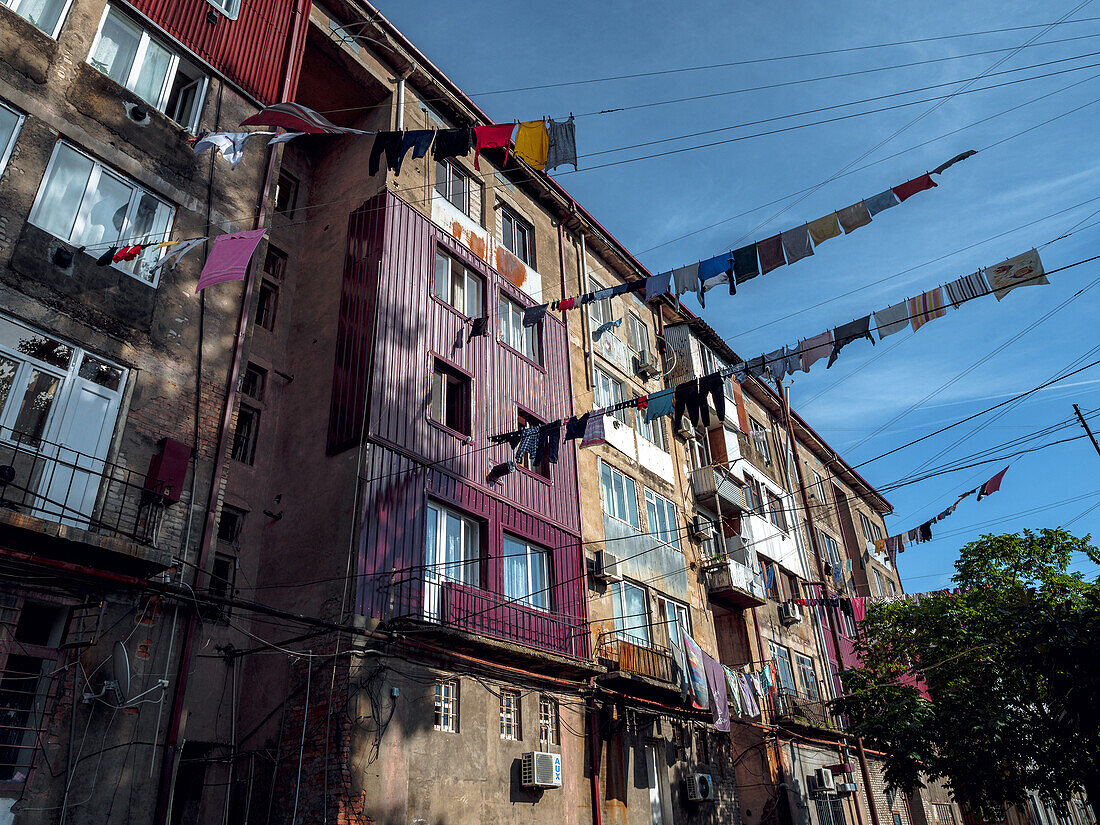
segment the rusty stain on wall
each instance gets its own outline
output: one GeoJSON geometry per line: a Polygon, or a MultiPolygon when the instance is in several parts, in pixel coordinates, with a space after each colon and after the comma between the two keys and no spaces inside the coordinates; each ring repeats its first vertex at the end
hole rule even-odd
{"type": "Polygon", "coordinates": [[[503,246],[496,246],[496,268],[501,275],[518,288],[523,286],[527,276],[526,268],[521,261],[503,246]]]}

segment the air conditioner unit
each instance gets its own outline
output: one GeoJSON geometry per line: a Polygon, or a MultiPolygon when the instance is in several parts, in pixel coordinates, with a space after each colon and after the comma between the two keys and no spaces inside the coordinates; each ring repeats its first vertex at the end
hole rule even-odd
{"type": "Polygon", "coordinates": [[[836,786],[833,776],[832,771],[827,768],[818,768],[815,772],[814,778],[815,780],[815,790],[821,792],[831,792],[836,790],[836,786]]]}
{"type": "Polygon", "coordinates": [[[840,795],[848,795],[853,794],[858,790],[858,786],[853,783],[839,783],[836,787],[836,792],[840,795]]]}
{"type": "Polygon", "coordinates": [[[706,801],[712,801],[715,797],[713,782],[712,778],[709,774],[693,773],[688,776],[687,781],[687,789],[688,799],[695,802],[706,801]]]}
{"type": "Polygon", "coordinates": [[[560,754],[544,752],[527,752],[522,754],[521,777],[521,783],[524,787],[543,788],[558,788],[562,786],[561,758],[560,754]]]}
{"type": "Polygon", "coordinates": [[[800,606],[792,602],[786,602],[778,604],[778,617],[781,623],[788,626],[801,622],[803,617],[800,606]]]}
{"type": "Polygon", "coordinates": [[[691,527],[691,534],[693,538],[700,540],[708,540],[714,538],[714,527],[711,520],[702,516],[697,515],[692,518],[691,527]]]}
{"type": "Polygon", "coordinates": [[[651,379],[659,375],[661,371],[657,359],[656,355],[650,352],[643,352],[634,356],[634,371],[640,377],[646,380],[651,379]]]}
{"type": "Polygon", "coordinates": [[[595,578],[607,582],[622,581],[622,576],[620,569],[620,561],[618,557],[609,551],[601,550],[596,552],[595,557],[594,574],[595,578]]]}
{"type": "Polygon", "coordinates": [[[677,424],[676,434],[685,438],[691,438],[695,436],[695,429],[688,418],[682,415],[677,424]]]}

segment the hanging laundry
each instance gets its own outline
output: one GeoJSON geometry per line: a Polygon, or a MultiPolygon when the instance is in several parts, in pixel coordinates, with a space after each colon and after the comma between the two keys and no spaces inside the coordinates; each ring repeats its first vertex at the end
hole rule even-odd
{"type": "Polygon", "coordinates": [[[827,240],[838,236],[842,233],[836,211],[830,214],[817,219],[808,224],[808,230],[811,238],[815,246],[823,243],[827,240]]]}
{"type": "Polygon", "coordinates": [[[787,359],[787,349],[785,346],[766,354],[765,358],[768,370],[774,382],[780,382],[786,373],[787,359]]]}
{"type": "Polygon", "coordinates": [[[119,263],[133,260],[140,251],[141,246],[122,246],[116,251],[112,258],[112,263],[119,263]]]}
{"type": "Polygon", "coordinates": [[[475,160],[474,164],[475,170],[480,171],[479,160],[481,152],[488,148],[505,148],[505,154],[504,162],[506,166],[512,146],[512,134],[515,128],[515,124],[506,124],[479,126],[474,127],[475,139],[475,160]]]}
{"type": "Polygon", "coordinates": [[[246,232],[220,235],[214,238],[208,257],[200,274],[195,293],[207,287],[229,281],[244,280],[252,256],[257,246],[267,231],[266,227],[246,232]]]}
{"type": "Polygon", "coordinates": [[[537,427],[528,427],[521,432],[519,442],[514,455],[514,460],[518,465],[525,457],[530,456],[535,463],[539,463],[536,454],[539,443],[539,435],[542,428],[537,427]]]}
{"type": "Polygon", "coordinates": [[[474,147],[474,133],[472,128],[455,128],[437,131],[432,150],[433,159],[439,161],[455,157],[467,156],[474,147]]]}
{"type": "Polygon", "coordinates": [[[695,263],[673,270],[671,274],[675,289],[677,295],[681,295],[689,291],[695,291],[699,280],[698,275],[699,263],[695,263]]]}
{"type": "Polygon", "coordinates": [[[866,614],[866,601],[865,597],[853,597],[849,600],[851,605],[852,615],[854,620],[857,624],[862,622],[865,618],[866,614]]]}
{"type": "Polygon", "coordinates": [[[759,380],[763,380],[766,376],[767,372],[767,359],[763,354],[746,362],[746,368],[748,373],[759,380]]]}
{"type": "Polygon", "coordinates": [[[567,121],[548,120],[548,152],[545,167],[547,171],[555,169],[563,164],[573,164],[576,171],[578,169],[574,119],[571,114],[567,121]]]}
{"type": "Polygon", "coordinates": [[[827,368],[832,366],[844,346],[860,338],[866,338],[875,345],[875,341],[870,332],[870,314],[860,319],[855,320],[835,328],[833,332],[833,347],[828,361],[827,368]]]}
{"type": "Polygon", "coordinates": [[[807,223],[793,229],[781,232],[781,241],[787,264],[792,265],[799,260],[813,255],[814,251],[807,223]]]}
{"type": "Polygon", "coordinates": [[[475,337],[484,336],[488,336],[489,316],[485,316],[483,317],[475,318],[471,323],[469,338],[471,339],[475,337]]]}
{"type": "Polygon", "coordinates": [[[897,186],[893,187],[892,191],[898,198],[899,202],[903,202],[913,195],[925,190],[936,187],[938,185],[932,180],[931,175],[927,173],[919,177],[897,186]]]}
{"type": "Polygon", "coordinates": [[[802,371],[808,372],[813,364],[829,355],[833,347],[833,336],[831,331],[827,331],[799,343],[799,353],[802,371]]]}
{"type": "Polygon", "coordinates": [[[157,271],[164,267],[173,267],[194,248],[206,242],[207,238],[193,238],[179,241],[177,245],[169,252],[163,256],[148,269],[148,274],[151,275],[157,271]]]}
{"type": "Polygon", "coordinates": [[[674,411],[675,397],[675,387],[661,390],[648,396],[648,403],[646,409],[646,421],[649,422],[665,416],[672,415],[674,411]]]}
{"type": "Polygon", "coordinates": [[[604,421],[605,414],[602,410],[590,412],[587,416],[587,421],[582,441],[580,447],[589,447],[607,443],[606,441],[604,421]]]}
{"type": "Polygon", "coordinates": [[[760,709],[750,683],[748,676],[741,672],[738,676],[741,692],[742,706],[746,715],[754,718],[760,716],[760,709]]]}
{"type": "Polygon", "coordinates": [[[707,395],[711,398],[718,420],[722,421],[725,417],[725,405],[724,380],[721,374],[717,372],[705,376],[699,379],[700,414],[704,425],[709,425],[709,410],[706,403],[707,395]]]}
{"type": "Polygon", "coordinates": [[[781,235],[776,235],[772,237],[756,243],[756,247],[759,259],[761,274],[766,274],[781,266],[785,265],[786,261],[783,252],[781,235]]]}
{"type": "Polygon", "coordinates": [[[646,297],[647,301],[651,301],[670,291],[671,279],[672,275],[671,270],[663,273],[649,277],[646,282],[646,297]]]}
{"type": "Polygon", "coordinates": [[[796,372],[801,370],[801,360],[799,351],[797,346],[793,347],[785,347],[786,353],[786,358],[784,366],[785,373],[792,375],[796,372]]]}
{"type": "Polygon", "coordinates": [[[586,413],[578,417],[574,415],[569,418],[566,423],[564,441],[575,440],[584,436],[590,415],[586,413]]]}
{"type": "Polygon", "coordinates": [[[411,150],[413,159],[419,159],[426,156],[435,136],[435,130],[412,130],[404,132],[396,165],[392,170],[399,174],[406,154],[411,150]]]}
{"type": "Polygon", "coordinates": [[[623,320],[624,319],[620,318],[612,321],[608,321],[601,325],[594,331],[593,336],[594,340],[599,340],[607,332],[615,328],[621,327],[623,320]]]}
{"type": "Polygon", "coordinates": [[[733,365],[731,369],[734,380],[739,384],[744,384],[748,379],[748,373],[747,364],[741,361],[734,365],[733,365]]]}
{"type": "Polygon", "coordinates": [[[999,490],[1005,474],[1009,466],[1007,466],[983,484],[979,489],[977,499],[979,501],[999,490]]]}
{"type": "Polygon", "coordinates": [[[680,633],[682,642],[686,656],[686,668],[694,706],[700,709],[707,709],[709,705],[709,693],[707,677],[704,662],[704,653],[694,639],[681,628],[680,633]]]}
{"type": "Polygon", "coordinates": [[[903,301],[874,313],[875,322],[880,341],[890,335],[897,333],[909,325],[909,311],[907,302],[903,301]]]}
{"type": "Polygon", "coordinates": [[[267,142],[269,146],[277,145],[307,134],[306,132],[294,131],[288,131],[277,135],[267,142]]]}
{"type": "Polygon", "coordinates": [[[919,529],[912,529],[907,532],[906,536],[910,545],[918,544],[922,542],[921,541],[920,533],[919,529]]]}
{"type": "Polygon", "coordinates": [[[193,148],[193,154],[198,155],[213,148],[216,153],[220,152],[233,170],[243,160],[245,145],[249,138],[257,134],[273,134],[269,133],[243,132],[241,133],[217,132],[208,134],[197,141],[193,148]]]}
{"type": "Polygon", "coordinates": [[[923,325],[946,314],[941,287],[937,287],[926,292],[919,296],[908,299],[908,304],[912,327],[915,333],[923,325]]]}
{"type": "Polygon", "coordinates": [[[577,299],[572,297],[558,302],[556,309],[560,311],[567,311],[575,308],[577,299]]]}
{"type": "Polygon", "coordinates": [[[634,280],[615,285],[608,290],[608,297],[612,297],[644,290],[646,286],[646,282],[643,278],[642,280],[634,280]]]}
{"type": "Polygon", "coordinates": [[[932,540],[931,525],[930,521],[919,526],[918,530],[921,542],[926,542],[932,540]]]}
{"type": "Polygon", "coordinates": [[[392,171],[398,170],[401,164],[403,148],[403,133],[398,131],[380,131],[375,136],[368,162],[368,174],[372,176],[376,175],[380,168],[381,156],[385,154],[387,168],[392,171]]]}
{"type": "Polygon", "coordinates": [[[181,242],[178,240],[170,240],[161,242],[151,247],[151,251],[156,251],[174,246],[181,242]]]}
{"type": "Polygon", "coordinates": [[[337,126],[315,111],[298,103],[282,102],[265,108],[241,122],[240,126],[271,126],[311,134],[355,134],[359,135],[372,134],[372,132],[346,127],[337,126]]]}
{"type": "Polygon", "coordinates": [[[600,301],[609,299],[615,295],[614,287],[608,287],[590,293],[589,301],[600,301]]]}
{"type": "Polygon", "coordinates": [[[976,154],[977,154],[976,150],[969,150],[956,156],[932,170],[931,174],[942,174],[945,170],[951,166],[976,154]]]}
{"type": "Polygon", "coordinates": [[[542,120],[520,122],[517,128],[515,138],[515,155],[534,168],[540,171],[545,169],[549,148],[549,135],[546,123],[542,120]]]}
{"type": "Polygon", "coordinates": [[[733,266],[732,253],[727,252],[699,263],[698,268],[698,277],[700,286],[703,292],[721,283],[727,282],[732,275],[733,266]]]}
{"type": "Polygon", "coordinates": [[[526,308],[523,315],[522,326],[526,328],[534,327],[543,320],[547,313],[550,304],[542,304],[526,308]]]}
{"type": "Polygon", "coordinates": [[[95,260],[96,265],[101,267],[106,266],[113,262],[114,255],[118,252],[119,247],[113,245],[95,260]]]}
{"type": "Polygon", "coordinates": [[[544,458],[549,464],[556,464],[559,460],[559,451],[561,440],[561,420],[542,425],[539,429],[537,449],[535,455],[535,463],[540,465],[544,458]]]}
{"type": "Polygon", "coordinates": [[[864,200],[837,211],[838,220],[846,234],[871,223],[871,216],[864,200]]]}
{"type": "Polygon", "coordinates": [[[700,412],[701,402],[698,381],[694,379],[678,384],[674,389],[674,409],[673,414],[677,427],[681,418],[686,414],[689,421],[693,426],[698,426],[700,418],[700,412]]]}
{"type": "Polygon", "coordinates": [[[958,309],[961,304],[969,300],[988,294],[990,290],[985,278],[980,271],[960,278],[944,286],[945,293],[953,308],[958,309]]]}
{"type": "Polygon", "coordinates": [[[760,267],[758,261],[756,244],[751,244],[733,251],[735,283],[739,285],[755,277],[760,274],[760,267]]]}
{"type": "Polygon", "coordinates": [[[885,555],[886,551],[886,539],[878,539],[873,542],[874,549],[876,554],[881,555],[885,555]]]}
{"type": "Polygon", "coordinates": [[[891,188],[879,194],[866,199],[864,202],[867,208],[869,214],[873,217],[881,212],[898,205],[899,201],[891,188]]]}
{"type": "Polygon", "coordinates": [[[1023,286],[1049,284],[1044,272],[1042,264],[1036,249],[1011,258],[1000,264],[981,270],[998,301],[1014,289],[1023,286]]]}
{"type": "Polygon", "coordinates": [[[723,673],[726,683],[728,700],[737,716],[743,716],[740,683],[737,675],[729,666],[722,665],[723,673]]]}
{"type": "Polygon", "coordinates": [[[727,694],[725,674],[720,663],[716,661],[704,651],[701,650],[709,697],[709,706],[712,716],[712,721],[716,729],[723,732],[730,732],[729,698],[727,694]]]}

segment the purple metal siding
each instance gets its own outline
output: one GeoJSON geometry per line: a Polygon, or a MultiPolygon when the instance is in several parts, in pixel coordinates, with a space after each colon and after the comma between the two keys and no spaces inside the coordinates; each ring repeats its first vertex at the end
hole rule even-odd
{"type": "MultiPolygon", "coordinates": [[[[232,20],[220,15],[216,23],[209,23],[206,15],[215,8],[204,0],[127,0],[131,5],[251,94],[266,104],[277,103],[287,65],[287,53],[296,0],[242,0],[238,19],[232,20]]],[[[304,36],[300,45],[304,47],[304,36]]]]}

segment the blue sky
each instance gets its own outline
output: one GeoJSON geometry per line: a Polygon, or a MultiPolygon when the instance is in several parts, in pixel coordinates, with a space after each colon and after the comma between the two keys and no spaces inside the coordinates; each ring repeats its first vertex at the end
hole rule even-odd
{"type": "MultiPolygon", "coordinates": [[[[1047,271],[1099,254],[1100,156],[1096,154],[1100,87],[1100,18],[1100,6],[1084,5],[1048,33],[1037,28],[639,78],[492,94],[500,90],[1049,23],[1076,9],[1075,3],[928,3],[915,5],[698,2],[671,7],[655,3],[457,4],[425,0],[415,4],[381,2],[380,9],[498,122],[576,114],[581,172],[554,176],[654,272],[700,260],[816,218],[923,173],[967,148],[980,152],[939,177],[940,187],[918,195],[852,234],[829,241],[812,257],[745,284],[734,298],[716,291],[700,314],[746,359],[807,337],[1054,239],[1080,222],[1080,231],[1040,249],[1047,271]],[[957,85],[898,95],[907,90],[971,78],[993,71],[973,86],[1010,85],[956,96],[932,111],[931,102],[709,147],[700,144],[950,93],[957,85]],[[881,96],[889,99],[631,150],[620,147],[881,96]],[[695,95],[715,95],[705,99],[599,115],[586,113],[695,95]],[[764,204],[899,152],[892,158],[831,181],[805,197],[764,204]],[[866,73],[734,94],[729,91],[851,72],[866,73]],[[689,150],[596,170],[600,164],[684,147],[689,150]],[[857,159],[902,128],[909,127],[855,164],[857,159]]],[[[970,303],[914,333],[903,332],[877,344],[854,342],[833,367],[795,376],[790,389],[794,406],[854,465],[1046,381],[1095,346],[1099,287],[1073,297],[1100,276],[1100,261],[1052,275],[1052,283],[970,303]]],[[[1100,500],[1100,458],[1085,439],[1015,457],[1000,493],[979,503],[969,498],[937,530],[935,540],[904,553],[898,564],[911,592],[945,585],[959,546],[981,534],[1066,524],[1100,500]]],[[[1087,412],[1100,407],[1100,367],[1094,367],[1006,409],[977,433],[987,416],[860,468],[872,484],[887,487],[922,467],[963,458],[1070,419],[1075,401],[1087,412]]],[[[1001,461],[889,490],[891,532],[914,527],[1002,468],[1001,461]]],[[[1073,522],[1074,533],[1100,533],[1100,507],[1073,522]]],[[[1071,425],[1034,444],[1083,434],[1071,425]]]]}

